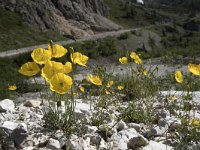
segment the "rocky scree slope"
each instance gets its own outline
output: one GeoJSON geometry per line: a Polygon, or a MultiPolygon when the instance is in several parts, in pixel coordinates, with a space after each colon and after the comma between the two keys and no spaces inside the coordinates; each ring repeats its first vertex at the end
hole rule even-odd
{"type": "Polygon", "coordinates": [[[65,34],[69,34],[73,35],[77,37],[81,37],[93,34],[96,32],[105,31],[116,30],[120,29],[120,27],[104,17],[108,11],[106,6],[104,5],[103,0],[33,0],[0,0],[0,8],[1,8],[15,12],[21,15],[26,22],[44,31],[50,29],[65,34]]]}

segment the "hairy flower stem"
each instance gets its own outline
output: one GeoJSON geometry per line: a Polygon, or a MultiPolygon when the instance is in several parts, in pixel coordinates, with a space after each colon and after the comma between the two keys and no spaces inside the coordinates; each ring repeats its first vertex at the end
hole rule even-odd
{"type": "Polygon", "coordinates": [[[73,83],[72,81],[71,94],[71,110],[70,115],[71,113],[70,118],[71,119],[73,120],[74,116],[75,109],[76,103],[74,96],[74,90],[75,92],[74,88],[75,84],[74,81],[75,83],[74,79],[74,75],[76,68],[75,64],[72,62],[72,79],[73,83]]]}

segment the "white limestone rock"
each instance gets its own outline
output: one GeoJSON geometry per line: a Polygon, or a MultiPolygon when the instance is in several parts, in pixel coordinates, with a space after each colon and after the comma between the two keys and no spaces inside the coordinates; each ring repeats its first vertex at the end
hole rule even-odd
{"type": "Polygon", "coordinates": [[[138,133],[140,131],[141,127],[141,125],[136,123],[127,123],[127,126],[130,128],[134,128],[138,133]]]}
{"type": "Polygon", "coordinates": [[[108,148],[107,144],[106,143],[103,139],[101,139],[99,147],[99,150],[107,150],[108,148]]]}
{"type": "Polygon", "coordinates": [[[160,126],[156,126],[154,127],[149,131],[147,133],[147,137],[154,136],[163,136],[167,130],[169,128],[161,126],[160,126]]]}
{"type": "Polygon", "coordinates": [[[24,147],[23,150],[33,150],[35,148],[31,146],[28,147],[24,147]]]}
{"type": "Polygon", "coordinates": [[[99,146],[97,147],[101,150],[109,149],[108,148],[107,144],[103,138],[101,138],[101,136],[97,134],[88,134],[85,136],[90,138],[90,144],[95,146],[99,146]]]}
{"type": "Polygon", "coordinates": [[[39,107],[41,103],[41,101],[40,100],[36,100],[30,99],[32,100],[27,100],[24,104],[24,106],[31,107],[39,107]]]}
{"type": "Polygon", "coordinates": [[[168,146],[164,144],[153,141],[149,141],[149,144],[146,146],[138,150],[171,150],[174,149],[170,146],[168,146]]]}
{"type": "Polygon", "coordinates": [[[19,145],[25,141],[28,136],[27,131],[28,133],[27,126],[25,123],[17,123],[9,121],[6,121],[0,128],[0,133],[4,135],[4,136],[11,137],[11,138],[16,145],[19,145]]]}
{"type": "Polygon", "coordinates": [[[3,130],[7,132],[10,132],[11,133],[16,127],[17,129],[18,123],[13,122],[9,121],[5,121],[1,127],[0,126],[0,131],[3,130]]]}
{"type": "Polygon", "coordinates": [[[84,150],[82,149],[87,150],[95,150],[95,147],[90,145],[90,139],[89,137],[85,139],[78,137],[75,135],[71,135],[71,137],[67,140],[66,144],[66,148],[70,148],[70,150],[84,150]]]}
{"type": "Polygon", "coordinates": [[[54,135],[56,138],[57,139],[62,139],[60,138],[64,137],[64,132],[61,130],[57,130],[54,135]]]}
{"type": "Polygon", "coordinates": [[[75,112],[78,117],[78,118],[82,118],[86,116],[90,116],[91,115],[90,104],[79,102],[76,103],[75,112]]]}
{"type": "MultiPolygon", "coordinates": [[[[80,99],[76,99],[75,114],[79,119],[87,118],[87,116],[91,116],[91,109],[94,107],[90,107],[90,104],[85,103],[80,99]]],[[[61,103],[61,112],[64,113],[65,111],[65,103],[63,100],[61,103]]],[[[48,108],[46,108],[47,113],[48,112],[48,108]]]]}
{"type": "Polygon", "coordinates": [[[14,111],[15,105],[13,101],[9,99],[5,99],[1,101],[0,102],[0,112],[3,112],[12,111],[10,112],[14,111]]]}
{"type": "Polygon", "coordinates": [[[106,138],[110,137],[114,134],[118,132],[117,131],[116,127],[112,126],[115,125],[111,122],[112,123],[104,124],[100,125],[98,129],[98,133],[102,136],[106,138]]]}
{"type": "Polygon", "coordinates": [[[124,150],[130,148],[130,149],[134,149],[138,148],[142,146],[146,146],[148,144],[148,140],[143,137],[143,136],[138,133],[137,132],[134,128],[128,128],[130,129],[126,129],[114,134],[110,139],[114,140],[111,143],[113,142],[113,148],[116,150],[124,150]]]}
{"type": "Polygon", "coordinates": [[[179,129],[177,128],[181,127],[181,120],[180,119],[173,116],[169,117],[171,116],[167,116],[166,119],[166,121],[168,125],[170,128],[171,129],[179,129]]]}
{"type": "Polygon", "coordinates": [[[116,127],[117,131],[120,131],[126,128],[127,128],[127,126],[125,122],[121,120],[117,123],[116,127]]]}
{"type": "Polygon", "coordinates": [[[85,126],[88,133],[94,133],[99,129],[95,126],[93,126],[87,125],[85,126]]]}
{"type": "Polygon", "coordinates": [[[33,138],[34,145],[38,146],[41,145],[45,145],[46,142],[47,144],[47,142],[50,137],[46,135],[45,135],[42,133],[33,133],[32,136],[32,140],[33,138]]]}
{"type": "Polygon", "coordinates": [[[144,5],[144,1],[142,0],[137,0],[138,5],[139,4],[144,5]]]}
{"type": "Polygon", "coordinates": [[[47,144],[46,148],[53,150],[60,150],[61,146],[60,147],[60,142],[59,141],[52,138],[50,138],[47,144]]]}

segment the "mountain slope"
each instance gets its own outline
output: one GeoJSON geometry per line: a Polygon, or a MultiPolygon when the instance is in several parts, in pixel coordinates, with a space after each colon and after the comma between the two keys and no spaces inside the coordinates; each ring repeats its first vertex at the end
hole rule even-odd
{"type": "Polygon", "coordinates": [[[101,31],[116,30],[120,28],[119,26],[113,23],[107,19],[102,16],[106,14],[106,7],[102,1],[103,0],[36,0],[32,1],[28,0],[0,0],[0,7],[17,13],[21,15],[24,20],[28,23],[44,31],[50,29],[57,32],[71,34],[78,37],[86,36],[92,34],[97,31],[101,31]]]}
{"type": "Polygon", "coordinates": [[[38,44],[48,43],[48,42],[50,39],[54,41],[63,40],[65,39],[58,33],[50,30],[43,32],[32,27],[26,24],[20,16],[16,13],[9,11],[1,9],[0,10],[0,51],[6,51],[12,49],[30,46],[38,44]]]}

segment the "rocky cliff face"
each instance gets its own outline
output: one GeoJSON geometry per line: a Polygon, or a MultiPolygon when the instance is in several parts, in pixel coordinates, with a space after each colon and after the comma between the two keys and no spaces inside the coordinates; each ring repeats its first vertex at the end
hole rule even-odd
{"type": "Polygon", "coordinates": [[[107,13],[107,9],[102,0],[0,0],[0,8],[6,9],[20,14],[26,22],[37,27],[42,30],[51,29],[58,32],[63,33],[71,34],[78,37],[85,36],[92,34],[97,31],[101,31],[116,30],[120,28],[120,27],[109,20],[103,17],[107,13]]]}

